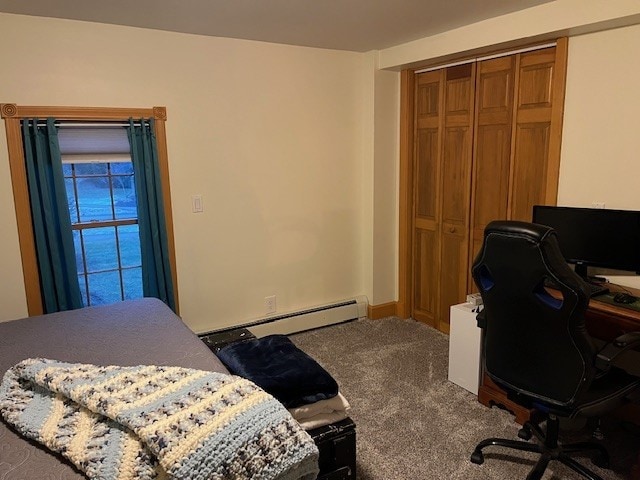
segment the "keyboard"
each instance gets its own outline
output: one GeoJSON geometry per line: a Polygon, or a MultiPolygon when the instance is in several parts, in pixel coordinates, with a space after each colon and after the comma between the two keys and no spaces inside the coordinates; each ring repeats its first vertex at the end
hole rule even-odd
{"type": "Polygon", "coordinates": [[[594,297],[600,295],[605,294],[609,292],[609,289],[605,286],[587,282],[586,284],[588,288],[590,296],[590,297],[594,297]]]}
{"type": "MultiPolygon", "coordinates": [[[[609,292],[608,288],[602,285],[597,284],[588,282],[585,283],[588,289],[589,295],[590,297],[594,297],[600,295],[605,294],[609,292]]],[[[544,283],[545,283],[545,287],[557,288],[550,279],[546,279],[544,283]]]]}

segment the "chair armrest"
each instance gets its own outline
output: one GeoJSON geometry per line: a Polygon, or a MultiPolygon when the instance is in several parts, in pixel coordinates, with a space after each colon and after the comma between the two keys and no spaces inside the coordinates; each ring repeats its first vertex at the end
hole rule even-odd
{"type": "Polygon", "coordinates": [[[596,368],[602,371],[608,370],[615,359],[617,357],[622,353],[630,349],[640,346],[640,332],[630,332],[622,335],[604,346],[598,353],[596,357],[595,364],[596,368]]]}

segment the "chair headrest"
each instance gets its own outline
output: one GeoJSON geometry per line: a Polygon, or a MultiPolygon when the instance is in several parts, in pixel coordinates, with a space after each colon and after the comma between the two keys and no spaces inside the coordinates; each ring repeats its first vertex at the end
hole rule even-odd
{"type": "Polygon", "coordinates": [[[497,220],[489,223],[485,230],[485,236],[494,233],[501,234],[499,233],[514,234],[522,236],[526,236],[535,241],[540,242],[548,235],[554,233],[554,230],[550,227],[542,225],[518,221],[497,220]]]}

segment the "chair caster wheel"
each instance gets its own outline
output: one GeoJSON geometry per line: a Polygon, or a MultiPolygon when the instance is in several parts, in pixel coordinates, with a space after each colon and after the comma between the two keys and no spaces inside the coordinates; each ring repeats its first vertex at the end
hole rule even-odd
{"type": "Polygon", "coordinates": [[[484,457],[481,451],[475,451],[472,453],[471,458],[471,462],[475,464],[480,465],[484,462],[484,457]]]}
{"type": "Polygon", "coordinates": [[[530,430],[526,428],[522,428],[518,431],[517,436],[521,439],[527,441],[531,439],[532,438],[532,434],[530,430]]]}
{"type": "Polygon", "coordinates": [[[610,461],[608,455],[602,454],[604,453],[599,452],[599,453],[594,454],[591,459],[592,463],[597,466],[604,469],[609,469],[610,467],[610,461]]]}

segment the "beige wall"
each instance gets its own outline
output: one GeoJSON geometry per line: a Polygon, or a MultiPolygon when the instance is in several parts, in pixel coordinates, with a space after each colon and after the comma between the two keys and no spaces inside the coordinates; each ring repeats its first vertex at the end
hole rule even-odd
{"type": "Polygon", "coordinates": [[[379,67],[387,69],[398,69],[405,66],[436,64],[466,55],[470,52],[481,53],[494,51],[498,48],[506,48],[561,36],[571,36],[626,25],[640,23],[640,3],[636,0],[557,0],[541,5],[455,29],[436,35],[396,46],[380,51],[379,67]]]}
{"type": "Polygon", "coordinates": [[[363,131],[364,165],[362,180],[364,199],[363,232],[365,280],[365,293],[372,305],[382,305],[397,300],[397,292],[398,264],[397,260],[398,238],[398,201],[399,109],[399,96],[400,90],[399,73],[381,70],[377,66],[377,52],[370,52],[364,55],[364,61],[367,66],[366,71],[370,73],[364,80],[362,86],[365,108],[368,112],[363,116],[366,120],[363,131]]]}
{"type": "Polygon", "coordinates": [[[591,207],[592,202],[604,202],[607,208],[640,209],[640,190],[638,183],[640,176],[640,91],[637,84],[640,74],[640,25],[574,37],[569,42],[567,81],[558,204],[591,207]]]}
{"type": "MultiPolygon", "coordinates": [[[[638,117],[640,109],[640,95],[637,84],[640,77],[640,15],[640,3],[636,0],[556,0],[549,3],[379,51],[379,67],[393,71],[418,65],[432,65],[458,58],[468,58],[480,53],[488,53],[507,46],[515,47],[565,35],[570,36],[558,203],[575,206],[591,206],[592,202],[604,202],[607,208],[640,209],[640,197],[637,181],[640,176],[638,117]]],[[[612,281],[640,288],[640,278],[613,276],[612,281]]],[[[380,265],[382,256],[376,256],[375,265],[380,265]]],[[[385,100],[376,99],[376,105],[385,100]]]]}
{"type": "Polygon", "coordinates": [[[398,196],[399,164],[399,142],[400,78],[399,73],[376,69],[374,75],[375,90],[374,95],[374,115],[373,184],[373,232],[372,281],[373,291],[371,296],[374,306],[398,300],[398,216],[399,200],[398,196]]]}
{"type": "MultiPolygon", "coordinates": [[[[166,105],[168,113],[167,129],[181,312],[187,324],[199,331],[245,322],[264,315],[263,297],[276,294],[279,313],[361,295],[366,290],[363,227],[373,222],[364,216],[363,157],[367,148],[362,126],[370,122],[360,85],[373,74],[362,54],[190,35],[72,21],[0,14],[1,102],[28,105],[107,106],[140,107],[166,105]],[[191,214],[192,194],[203,195],[204,214],[191,214]]],[[[0,265],[3,279],[0,290],[1,320],[27,315],[26,309],[4,130],[0,134],[0,265]]]]}
{"type": "MultiPolygon", "coordinates": [[[[558,201],[558,205],[591,207],[594,202],[604,203],[607,208],[640,210],[640,135],[639,131],[640,93],[638,82],[640,75],[640,25],[570,38],[569,47],[567,79],[558,201]]],[[[640,288],[640,278],[615,276],[612,281],[640,288]]]]}

